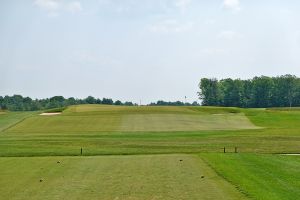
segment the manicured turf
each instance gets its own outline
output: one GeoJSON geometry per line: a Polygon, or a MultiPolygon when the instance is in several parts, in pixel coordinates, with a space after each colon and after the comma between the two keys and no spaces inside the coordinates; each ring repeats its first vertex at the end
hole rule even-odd
{"type": "Polygon", "coordinates": [[[8,112],[0,111],[0,132],[16,124],[17,123],[21,122],[26,118],[32,115],[36,114],[36,112],[8,112]]]}
{"type": "Polygon", "coordinates": [[[24,112],[9,112],[0,114],[0,169],[0,191],[6,199],[21,199],[25,195],[25,199],[29,196],[33,199],[62,199],[97,199],[102,194],[104,199],[223,199],[239,199],[243,193],[254,199],[296,199],[299,194],[299,157],[287,157],[275,155],[264,155],[260,153],[300,153],[300,109],[248,109],[205,107],[138,107],[83,105],[70,107],[64,111],[62,115],[52,116],[40,116],[36,113],[24,112]],[[238,147],[239,154],[221,154],[215,152],[223,152],[223,146],[229,152],[234,152],[234,147],[238,147]],[[218,176],[202,162],[201,158],[218,172],[218,176]],[[240,193],[233,189],[225,179],[237,187],[240,193]],[[203,175],[209,179],[198,177],[204,172],[212,175],[203,175]],[[81,148],[83,148],[83,156],[78,157],[81,148]],[[100,156],[96,155],[116,155],[114,156],[100,156]],[[183,158],[183,163],[177,160],[183,158]],[[62,159],[61,163],[55,162],[62,159]],[[43,181],[39,182],[40,177],[43,181]],[[89,155],[93,157],[84,157],[89,155]]]}
{"type": "Polygon", "coordinates": [[[287,200],[292,200],[299,199],[300,195],[300,156],[272,155],[242,154],[202,154],[201,157],[205,159],[218,173],[232,183],[249,196],[255,199],[272,200],[278,200],[282,199],[287,200]]]}
{"type": "Polygon", "coordinates": [[[165,200],[170,199],[187,199],[191,200],[208,199],[223,199],[234,200],[245,199],[243,195],[230,184],[221,178],[198,157],[194,155],[163,155],[149,156],[113,156],[91,157],[40,157],[18,158],[0,158],[0,187],[1,199],[29,199],[33,200],[62,199],[85,199],[89,200],[96,199],[160,199],[165,200]]]}
{"type": "Polygon", "coordinates": [[[197,110],[192,107],[136,107],[114,106],[92,105],[83,105],[79,106],[73,106],[66,110],[62,115],[56,116],[37,116],[29,118],[8,130],[8,132],[19,133],[23,134],[30,133],[50,133],[54,134],[92,132],[110,132],[114,131],[123,132],[134,132],[138,131],[142,132],[149,131],[161,132],[168,131],[187,131],[210,130],[226,130],[249,129],[254,129],[259,127],[254,126],[243,113],[230,113],[228,112],[211,114],[197,110]]]}
{"type": "MultiPolygon", "coordinates": [[[[299,152],[300,138],[299,130],[300,111],[272,111],[261,109],[245,109],[202,107],[135,107],[85,105],[81,106],[72,106],[61,115],[55,116],[41,116],[37,114],[0,133],[0,156],[31,156],[64,155],[78,155],[82,146],[86,155],[127,154],[182,153],[217,152],[221,152],[224,146],[231,152],[236,145],[240,152],[281,153],[294,153],[299,152]],[[213,127],[214,119],[219,130],[223,126],[226,130],[226,117],[230,116],[231,125],[238,124],[245,119],[250,123],[243,113],[257,126],[251,125],[252,127],[265,127],[261,129],[227,130],[175,131],[174,127],[178,128],[182,127],[187,129],[200,126],[213,127]],[[204,120],[210,119],[212,123],[199,123],[192,120],[187,123],[179,122],[175,119],[183,119],[186,115],[190,116],[186,120],[197,118],[204,120]],[[141,129],[153,129],[157,131],[141,131],[141,129]],[[153,116],[157,118],[147,120],[153,116]],[[232,117],[239,118],[233,121],[232,117]]],[[[5,115],[17,121],[16,114],[12,112],[5,115]]],[[[9,121],[0,117],[0,121],[7,127],[4,122],[9,121]]],[[[241,123],[242,128],[246,128],[245,124],[241,123]]]]}

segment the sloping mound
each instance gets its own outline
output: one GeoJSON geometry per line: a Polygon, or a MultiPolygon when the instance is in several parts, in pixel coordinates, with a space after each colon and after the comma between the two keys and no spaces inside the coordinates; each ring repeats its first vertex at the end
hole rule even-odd
{"type": "Polygon", "coordinates": [[[256,129],[257,127],[251,123],[249,119],[242,113],[225,112],[222,110],[218,115],[216,107],[213,114],[194,107],[147,107],[105,106],[85,105],[83,106],[73,106],[69,108],[60,115],[54,116],[37,116],[31,117],[6,131],[18,133],[54,133],[52,134],[71,133],[98,132],[110,132],[114,131],[121,132],[134,132],[138,131],[143,132],[157,132],[162,131],[166,132],[183,131],[220,130],[256,129]]]}

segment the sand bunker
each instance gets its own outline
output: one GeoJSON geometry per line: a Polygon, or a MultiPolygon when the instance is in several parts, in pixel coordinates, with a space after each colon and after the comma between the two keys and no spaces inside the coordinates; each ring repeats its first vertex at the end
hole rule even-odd
{"type": "Polygon", "coordinates": [[[40,115],[44,116],[48,116],[59,115],[62,113],[60,112],[56,112],[52,113],[41,113],[40,115]]]}

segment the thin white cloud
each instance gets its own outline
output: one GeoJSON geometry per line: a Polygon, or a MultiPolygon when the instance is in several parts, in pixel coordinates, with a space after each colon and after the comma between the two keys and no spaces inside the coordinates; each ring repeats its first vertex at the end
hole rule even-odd
{"type": "Polygon", "coordinates": [[[240,5],[240,1],[238,0],[224,0],[223,4],[224,8],[229,9],[235,11],[240,11],[241,9],[240,5]]]}
{"type": "Polygon", "coordinates": [[[193,28],[194,24],[193,22],[189,22],[181,23],[174,19],[167,19],[169,20],[165,20],[152,25],[148,26],[148,30],[155,33],[163,33],[165,34],[170,33],[174,33],[185,32],[190,30],[193,28]]]}
{"type": "Polygon", "coordinates": [[[80,12],[82,9],[81,3],[77,1],[73,1],[75,2],[70,2],[67,6],[66,4],[66,9],[73,13],[80,12]]]}
{"type": "Polygon", "coordinates": [[[63,11],[67,11],[73,13],[79,12],[82,11],[82,7],[80,2],[78,1],[74,1],[68,2],[61,0],[35,0],[34,4],[38,7],[44,10],[46,10],[49,17],[55,17],[59,16],[59,13],[63,11]]]}
{"type": "Polygon", "coordinates": [[[175,6],[180,9],[182,13],[184,13],[189,5],[190,5],[191,1],[192,0],[178,0],[175,2],[175,6]]]}
{"type": "MultiPolygon", "coordinates": [[[[98,0],[98,4],[100,8],[105,9],[109,9],[114,12],[121,14],[122,13],[128,13],[135,10],[137,6],[139,1],[132,0],[128,1],[116,0],[98,0]]],[[[144,5],[144,2],[141,4],[144,5]]]]}
{"type": "Polygon", "coordinates": [[[36,0],[35,2],[35,6],[36,5],[39,7],[48,11],[58,11],[56,10],[60,9],[61,6],[59,1],[55,0],[36,0]]]}
{"type": "Polygon", "coordinates": [[[225,31],[221,31],[217,36],[218,39],[231,40],[237,39],[241,39],[243,36],[243,35],[237,32],[229,30],[223,30],[225,31]]]}

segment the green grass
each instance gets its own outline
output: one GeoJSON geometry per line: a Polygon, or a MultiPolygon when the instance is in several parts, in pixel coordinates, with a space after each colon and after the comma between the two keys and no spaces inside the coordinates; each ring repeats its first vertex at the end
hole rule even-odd
{"type": "Polygon", "coordinates": [[[17,123],[21,122],[26,118],[35,114],[37,112],[8,112],[0,111],[0,132],[11,127],[17,123]]]}
{"type": "Polygon", "coordinates": [[[73,106],[63,112],[63,114],[58,116],[41,116],[37,115],[27,119],[6,131],[8,132],[24,134],[41,133],[62,134],[71,133],[69,134],[88,132],[138,132],[163,132],[167,131],[171,132],[178,131],[220,130],[256,129],[257,127],[253,125],[243,113],[236,113],[224,112],[213,114],[196,109],[192,107],[138,107],[114,106],[92,105],[82,105],[80,106],[73,106]]]}
{"type": "Polygon", "coordinates": [[[198,157],[191,155],[161,155],[153,156],[119,156],[85,157],[45,157],[23,158],[0,158],[0,187],[1,199],[29,199],[33,200],[42,199],[85,199],[89,200],[96,199],[160,199],[165,200],[170,199],[185,199],[194,200],[205,199],[238,200],[246,198],[240,193],[230,184],[221,178],[198,157]]]}
{"type": "Polygon", "coordinates": [[[0,191],[4,199],[20,199],[24,196],[34,199],[62,199],[98,199],[100,194],[103,199],[221,199],[234,199],[244,198],[243,193],[253,199],[296,199],[299,194],[299,157],[292,157],[273,155],[264,155],[260,153],[300,153],[300,109],[250,109],[207,107],[139,107],[92,105],[69,106],[61,115],[51,116],[41,116],[33,112],[12,112],[0,113],[0,191]],[[228,152],[234,152],[234,147],[238,147],[239,154],[220,154],[225,146],[228,152]],[[178,165],[178,158],[183,158],[185,165],[178,165]],[[83,148],[83,157],[78,157],[81,148],[83,148]],[[57,159],[62,160],[62,165],[55,163],[57,159]],[[205,173],[205,177],[203,181],[199,175],[205,173]],[[41,176],[45,179],[42,183],[38,182],[41,176]],[[232,188],[238,187],[238,192],[232,188]],[[215,170],[216,175],[211,168],[215,170]]]}
{"type": "Polygon", "coordinates": [[[57,108],[54,108],[43,111],[46,113],[51,113],[62,112],[67,108],[65,107],[61,107],[57,108]]]}
{"type": "MultiPolygon", "coordinates": [[[[299,130],[300,111],[269,111],[262,109],[243,109],[208,107],[137,107],[115,106],[84,105],[82,106],[72,106],[63,111],[63,115],[51,116],[40,116],[36,114],[0,133],[0,156],[36,156],[59,155],[78,155],[79,149],[83,147],[86,155],[137,154],[182,153],[217,152],[221,152],[224,146],[231,150],[237,145],[240,152],[283,153],[294,153],[299,152],[300,138],[299,130]],[[197,130],[198,128],[213,129],[226,129],[224,130],[197,130]],[[231,126],[233,130],[227,130],[231,126]],[[252,129],[244,129],[250,126],[252,129]],[[239,126],[242,129],[236,130],[239,126]],[[265,127],[259,129],[256,127],[265,127]]],[[[6,115],[18,122],[15,113],[10,113],[6,115]]]]}
{"type": "Polygon", "coordinates": [[[238,188],[249,196],[255,199],[272,200],[278,200],[282,199],[287,200],[294,200],[300,198],[300,157],[298,156],[263,155],[251,154],[202,154],[201,157],[205,159],[220,175],[238,187],[238,188]]]}
{"type": "Polygon", "coordinates": [[[144,132],[159,132],[188,131],[211,130],[228,130],[251,129],[257,129],[243,114],[213,115],[178,114],[126,114],[120,115],[116,114],[108,115],[110,114],[88,115],[63,115],[65,114],[57,116],[35,116],[27,119],[23,122],[7,130],[7,132],[24,134],[29,133],[59,133],[57,134],[65,133],[100,132],[137,132],[135,131],[144,132]]]}

